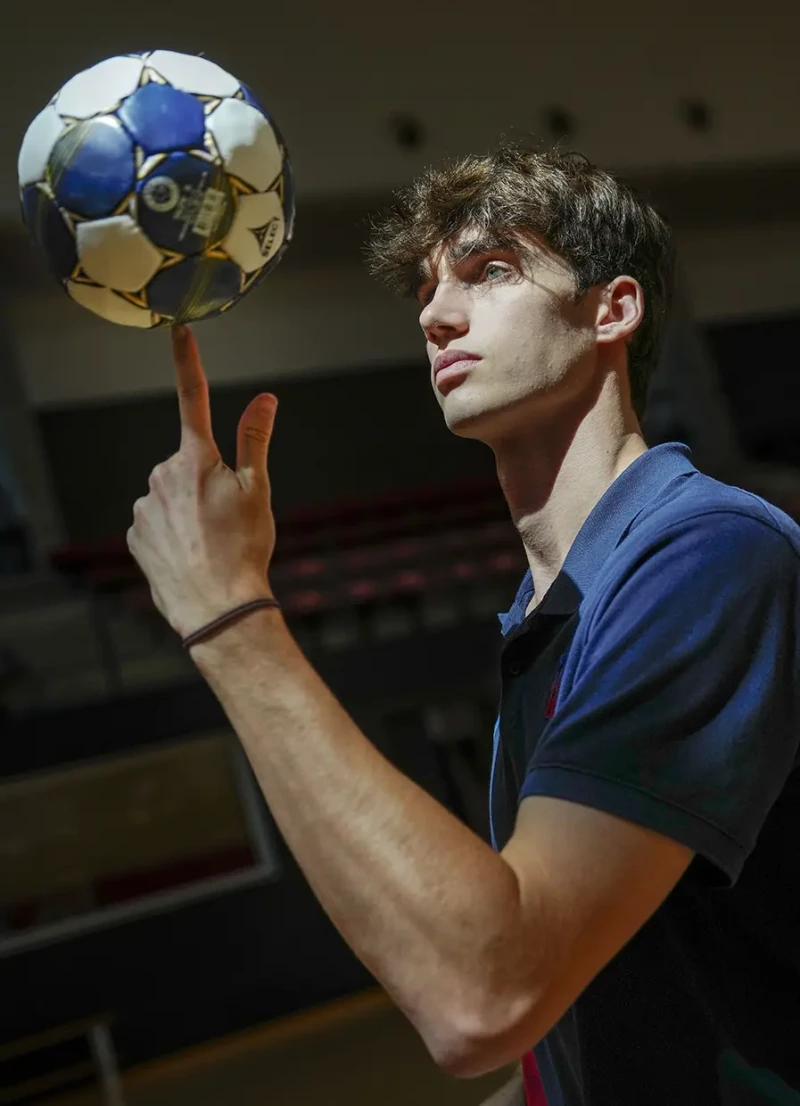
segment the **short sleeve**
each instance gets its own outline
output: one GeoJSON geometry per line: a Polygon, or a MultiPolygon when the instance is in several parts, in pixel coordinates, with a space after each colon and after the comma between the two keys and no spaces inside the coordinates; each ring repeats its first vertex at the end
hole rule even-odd
{"type": "Polygon", "coordinates": [[[725,882],[734,883],[798,757],[798,646],[800,557],[786,535],[759,519],[728,510],[683,520],[649,540],[626,561],[623,572],[601,594],[576,634],[574,671],[566,666],[557,708],[528,764],[520,796],[549,795],[603,809],[680,841],[710,861],[725,882]]]}

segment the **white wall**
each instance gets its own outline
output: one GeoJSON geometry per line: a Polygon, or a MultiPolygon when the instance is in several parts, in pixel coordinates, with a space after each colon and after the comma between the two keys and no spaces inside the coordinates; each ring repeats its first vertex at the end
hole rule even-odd
{"type": "Polygon", "coordinates": [[[190,6],[142,0],[133,8],[100,0],[83,0],[78,6],[53,0],[13,5],[13,20],[0,40],[0,215],[17,220],[14,164],[25,126],[70,75],[111,54],[159,46],[208,54],[255,88],[279,121],[293,155],[300,197],[397,186],[431,160],[446,153],[486,148],[503,130],[541,133],[543,108],[561,104],[579,121],[574,144],[602,162],[625,169],[788,157],[800,155],[798,125],[800,5],[782,0],[762,0],[757,6],[706,0],[643,0],[616,8],[586,0],[505,0],[500,6],[477,0],[405,0],[395,6],[368,0],[345,0],[337,5],[239,0],[225,8],[213,0],[197,0],[190,6]],[[388,132],[387,119],[392,112],[414,112],[428,128],[429,144],[414,153],[398,148],[388,132]],[[677,111],[679,100],[705,98],[714,112],[714,128],[702,135],[688,130],[677,111]]]}
{"type": "MultiPolygon", "coordinates": [[[[373,366],[421,357],[419,330],[413,305],[399,302],[376,286],[363,271],[353,266],[287,275],[276,273],[228,315],[196,325],[195,332],[202,349],[211,383],[260,380],[361,366],[373,366]]],[[[16,301],[11,316],[16,336],[18,364],[31,402],[37,406],[152,393],[173,387],[168,331],[139,331],[106,323],[77,306],[54,285],[53,290],[16,301]]]]}

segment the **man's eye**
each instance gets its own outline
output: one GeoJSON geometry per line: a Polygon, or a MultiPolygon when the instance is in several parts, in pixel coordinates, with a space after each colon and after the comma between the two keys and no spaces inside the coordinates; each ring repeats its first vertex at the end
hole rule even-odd
{"type": "Polygon", "coordinates": [[[484,268],[483,273],[485,278],[490,281],[496,280],[505,276],[507,271],[505,267],[497,263],[489,262],[484,268]]]}

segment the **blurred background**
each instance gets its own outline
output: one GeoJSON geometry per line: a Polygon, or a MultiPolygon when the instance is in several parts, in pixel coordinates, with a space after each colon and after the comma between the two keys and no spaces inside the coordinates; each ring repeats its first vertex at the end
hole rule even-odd
{"type": "Polygon", "coordinates": [[[302,648],[370,738],[396,764],[484,836],[489,755],[496,697],[497,612],[507,609],[525,564],[484,447],[448,436],[431,395],[415,311],[372,286],[361,260],[368,218],[428,162],[490,147],[501,134],[561,142],[628,176],[671,218],[678,237],[681,288],[644,426],[648,442],[686,441],[699,468],[800,515],[800,425],[796,352],[800,335],[800,128],[798,122],[800,7],[768,0],[753,9],[686,0],[610,9],[588,2],[482,4],[473,0],[287,5],[140,2],[133,10],[88,0],[75,9],[43,0],[16,7],[0,44],[0,281],[0,1104],[40,1102],[148,1106],[214,1103],[448,1104],[481,1102],[503,1076],[458,1083],[435,1069],[418,1040],[328,923],[275,829],[217,703],[152,605],[124,543],[134,499],[145,493],[150,470],[179,444],[167,335],[116,328],[71,303],[47,274],[19,222],[15,168],[21,138],[30,120],[72,74],[111,54],[159,46],[208,56],[250,84],[280,124],[294,162],[298,201],[296,240],[277,272],[229,315],[196,327],[211,384],[216,433],[229,461],[239,412],[256,390],[273,389],[281,402],[270,462],[280,533],[272,581],[302,648]]]}

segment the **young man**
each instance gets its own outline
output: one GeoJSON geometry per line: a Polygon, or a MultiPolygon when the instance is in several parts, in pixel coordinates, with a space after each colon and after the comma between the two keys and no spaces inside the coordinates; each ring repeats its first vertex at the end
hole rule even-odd
{"type": "Polygon", "coordinates": [[[268,568],[275,537],[265,461],[277,402],[270,394],[254,398],[240,420],[236,471],[224,467],[212,435],[208,390],[193,339],[184,328],[174,334],[183,441],[177,454],[153,470],[150,493],[136,504],[128,544],[150,582],[156,604],[185,642],[242,740],[280,830],[332,921],[419,1031],[437,1064],[459,1076],[487,1072],[522,1057],[532,1102],[540,1077],[549,1106],[704,1106],[800,1102],[800,774],[797,769],[800,722],[800,532],[791,519],[756,497],[698,473],[685,446],[670,442],[648,451],[638,424],[669,294],[672,248],[667,227],[628,187],[579,158],[507,148],[424,176],[376,233],[372,257],[377,274],[418,296],[435,397],[452,432],[486,442],[531,566],[511,610],[503,616],[502,697],[491,772],[492,849],[378,754],[311,669],[271,601],[268,568]]]}

